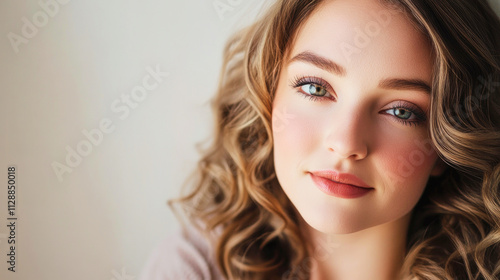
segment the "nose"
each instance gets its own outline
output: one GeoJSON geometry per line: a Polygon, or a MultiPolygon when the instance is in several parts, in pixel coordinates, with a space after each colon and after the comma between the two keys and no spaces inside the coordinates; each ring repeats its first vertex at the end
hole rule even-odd
{"type": "Polygon", "coordinates": [[[364,116],[360,113],[355,113],[352,111],[343,113],[339,112],[331,122],[325,141],[328,151],[343,159],[347,159],[360,160],[366,157],[368,153],[368,137],[370,132],[369,130],[368,117],[364,116]]]}

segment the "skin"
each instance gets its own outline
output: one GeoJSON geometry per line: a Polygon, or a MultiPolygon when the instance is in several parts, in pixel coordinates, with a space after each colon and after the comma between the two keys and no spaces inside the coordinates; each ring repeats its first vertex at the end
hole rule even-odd
{"type": "Polygon", "coordinates": [[[302,228],[310,251],[312,266],[305,265],[301,270],[310,271],[312,279],[395,279],[402,261],[411,211],[419,200],[430,176],[440,175],[444,168],[431,146],[427,131],[429,123],[425,119],[430,100],[429,92],[419,87],[394,88],[380,85],[381,81],[392,79],[420,80],[431,86],[433,61],[432,50],[426,37],[417,30],[405,14],[375,0],[338,0],[324,2],[311,14],[298,31],[283,65],[273,103],[274,160],[277,177],[283,189],[302,217],[302,228]],[[355,175],[374,189],[360,198],[341,198],[328,195],[319,190],[308,173],[316,170],[332,170],[355,175]],[[335,62],[346,73],[334,73],[302,59],[291,59],[305,51],[335,62]],[[315,101],[310,100],[311,84],[323,96],[315,101]],[[414,111],[410,113],[396,112],[401,106],[414,111]],[[368,40],[361,41],[356,30],[363,32],[368,40]],[[401,122],[410,115],[407,125],[401,122]],[[302,86],[296,86],[297,77],[302,86]],[[380,15],[385,15],[384,21],[380,20],[380,15]],[[308,77],[316,77],[313,83],[308,77]],[[424,118],[416,118],[419,112],[424,118]],[[315,84],[319,79],[323,85],[315,84]]]}

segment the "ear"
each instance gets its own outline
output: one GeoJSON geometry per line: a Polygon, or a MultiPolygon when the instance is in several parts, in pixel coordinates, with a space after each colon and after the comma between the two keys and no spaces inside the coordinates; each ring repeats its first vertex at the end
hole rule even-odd
{"type": "Polygon", "coordinates": [[[430,175],[436,177],[442,175],[447,168],[449,166],[439,157],[438,157],[431,171],[430,175]]]}

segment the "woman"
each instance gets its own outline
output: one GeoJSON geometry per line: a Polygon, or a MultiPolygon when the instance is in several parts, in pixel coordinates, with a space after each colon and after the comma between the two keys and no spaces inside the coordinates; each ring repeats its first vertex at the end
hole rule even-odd
{"type": "Polygon", "coordinates": [[[188,195],[170,203],[179,205],[195,229],[188,227],[177,242],[169,241],[146,268],[143,279],[163,279],[160,275],[190,279],[214,278],[247,279],[496,279],[500,276],[500,53],[500,21],[485,0],[401,0],[397,1],[353,0],[308,1],[282,0],[274,4],[260,20],[233,36],[227,44],[218,92],[213,104],[216,115],[215,140],[199,163],[197,180],[188,195]],[[175,264],[161,263],[165,254],[175,256],[175,264]]]}

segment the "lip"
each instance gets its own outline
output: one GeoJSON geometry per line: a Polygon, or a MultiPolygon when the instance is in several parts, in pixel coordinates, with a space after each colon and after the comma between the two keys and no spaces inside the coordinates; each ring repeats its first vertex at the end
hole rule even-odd
{"type": "Polygon", "coordinates": [[[367,194],[374,189],[367,184],[362,180],[356,176],[352,174],[346,173],[339,173],[335,171],[329,170],[323,170],[321,171],[317,171],[307,172],[310,174],[311,178],[318,188],[325,193],[329,195],[341,198],[357,198],[363,196],[367,194]]]}

